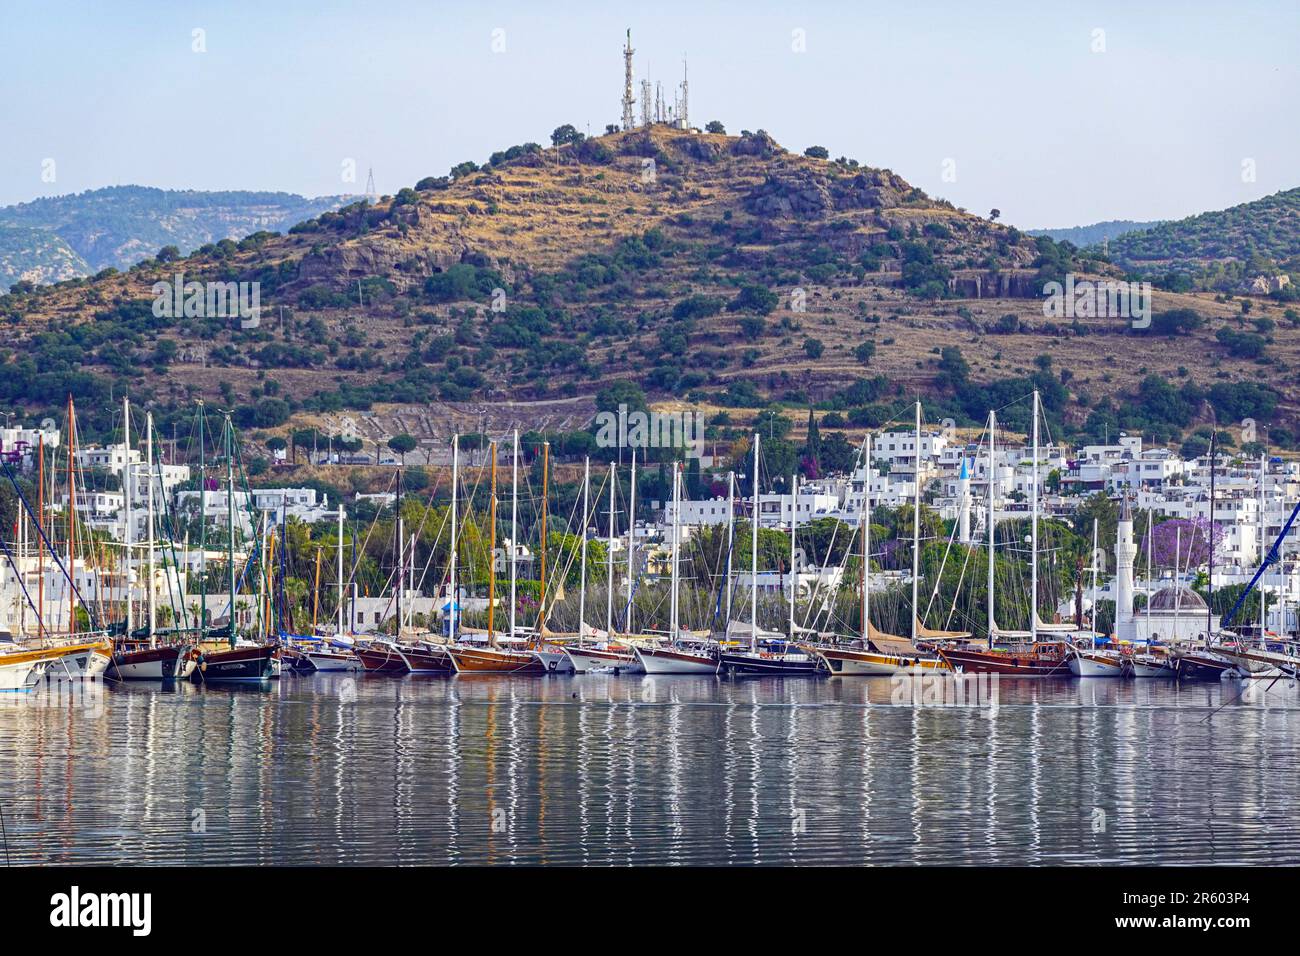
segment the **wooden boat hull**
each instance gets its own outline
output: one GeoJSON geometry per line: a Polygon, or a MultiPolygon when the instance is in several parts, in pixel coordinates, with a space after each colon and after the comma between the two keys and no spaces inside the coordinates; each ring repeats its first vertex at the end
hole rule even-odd
{"type": "Polygon", "coordinates": [[[678,648],[636,646],[633,651],[646,675],[664,675],[681,674],[714,675],[719,671],[719,659],[707,654],[678,648]]]}
{"type": "Polygon", "coordinates": [[[282,669],[287,667],[291,672],[299,674],[307,674],[314,673],[317,669],[305,651],[300,648],[286,645],[280,645],[278,656],[282,669]]]}
{"type": "Polygon", "coordinates": [[[564,651],[575,673],[582,673],[597,670],[615,669],[616,673],[625,674],[643,673],[645,669],[634,652],[599,649],[575,646],[566,647],[564,651]]]}
{"type": "Polygon", "coordinates": [[[139,648],[131,650],[121,650],[114,654],[109,671],[110,676],[120,680],[149,680],[153,681],[172,680],[177,676],[179,661],[184,648],[177,645],[163,645],[151,648],[139,648]]]}
{"type": "Polygon", "coordinates": [[[446,648],[420,644],[414,645],[402,644],[397,646],[397,651],[405,661],[409,672],[413,674],[447,676],[455,674],[455,666],[446,652],[446,648]]]}
{"type": "Polygon", "coordinates": [[[405,659],[394,645],[382,643],[356,647],[354,653],[367,674],[400,675],[408,673],[409,669],[405,659]]]}
{"type": "Polygon", "coordinates": [[[820,647],[809,647],[809,651],[821,659],[831,676],[891,676],[897,674],[913,674],[920,675],[948,671],[951,667],[942,659],[918,655],[913,657],[881,653],[864,649],[820,647]]]}
{"type": "Polygon", "coordinates": [[[720,654],[719,669],[734,676],[757,675],[786,676],[814,676],[820,672],[820,663],[816,657],[802,652],[765,655],[761,653],[753,654],[746,652],[724,652],[720,654]]]}
{"type": "Polygon", "coordinates": [[[201,652],[197,666],[190,676],[190,680],[195,683],[255,682],[271,680],[274,672],[274,654],[276,647],[272,645],[237,647],[232,649],[201,652]]]}
{"type": "Polygon", "coordinates": [[[447,653],[452,659],[458,674],[478,674],[487,673],[525,675],[544,675],[548,672],[546,664],[532,651],[512,650],[497,648],[471,648],[460,646],[448,646],[447,653]]]}
{"type": "Polygon", "coordinates": [[[1063,654],[1059,655],[1030,652],[986,651],[959,649],[940,649],[938,653],[951,669],[964,673],[984,673],[1012,677],[1072,677],[1067,657],[1063,654]]]}
{"type": "Polygon", "coordinates": [[[1178,680],[1216,682],[1234,667],[1232,662],[1203,654],[1186,654],[1177,658],[1175,664],[1178,680]]]}

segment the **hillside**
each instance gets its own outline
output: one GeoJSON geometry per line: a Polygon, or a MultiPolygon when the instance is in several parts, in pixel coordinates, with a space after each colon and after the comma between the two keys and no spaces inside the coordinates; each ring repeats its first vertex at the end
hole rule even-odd
{"type": "Polygon", "coordinates": [[[1109,220],[1088,225],[1050,229],[1027,229],[1026,233],[1033,236],[1046,236],[1057,242],[1070,242],[1079,247],[1099,245],[1126,233],[1146,231],[1160,224],[1164,221],[1151,221],[1143,222],[1127,220],[1109,220]]]}
{"type": "Polygon", "coordinates": [[[57,408],[69,390],[107,427],[111,394],[153,402],[159,423],[183,421],[198,396],[234,409],[241,424],[270,434],[293,422],[346,433],[352,418],[371,439],[403,430],[429,440],[466,425],[580,427],[593,397],[618,380],[633,380],[653,399],[727,410],[733,423],[774,401],[835,414],[851,430],[891,420],[917,392],[926,396],[929,419],[969,424],[1038,385],[1057,429],[1100,436],[1127,427],[1169,437],[1196,425],[1212,405],[1223,420],[1253,417],[1294,429],[1300,386],[1269,368],[1290,368],[1300,357],[1300,331],[1265,299],[1247,317],[1236,303],[1206,295],[1156,293],[1155,311],[1183,316],[1140,333],[1122,318],[1045,319],[1042,284],[1071,273],[1119,276],[1115,267],[929,198],[891,171],[788,153],[761,131],[736,137],[656,127],[547,148],[525,143],[369,205],[357,202],[290,230],[213,243],[178,261],[146,260],[123,274],[76,280],[0,298],[13,330],[0,397],[32,414],[57,408]],[[250,328],[231,316],[155,317],[153,283],[184,279],[260,282],[261,322],[250,328]]]}
{"type": "Polygon", "coordinates": [[[63,238],[50,230],[0,222],[0,289],[8,289],[14,282],[25,281],[40,284],[47,284],[67,279],[91,274],[90,266],[63,238]]]}
{"type": "Polygon", "coordinates": [[[40,282],[93,274],[104,268],[124,269],[166,246],[175,246],[184,255],[205,244],[226,238],[237,239],[260,230],[279,231],[344,204],[345,197],[307,198],[289,193],[234,191],[175,191],[135,186],[119,186],[48,198],[0,208],[0,289],[24,277],[40,282]],[[6,234],[12,229],[21,230],[21,239],[6,234]],[[58,250],[70,250],[71,259],[58,250]]]}
{"type": "Polygon", "coordinates": [[[1128,233],[1110,241],[1108,252],[1113,261],[1134,271],[1146,274],[1180,272],[1201,280],[1201,287],[1228,291],[1245,279],[1259,275],[1272,276],[1284,271],[1300,273],[1300,187],[1223,210],[1208,212],[1180,220],[1158,224],[1141,232],[1128,233]]]}

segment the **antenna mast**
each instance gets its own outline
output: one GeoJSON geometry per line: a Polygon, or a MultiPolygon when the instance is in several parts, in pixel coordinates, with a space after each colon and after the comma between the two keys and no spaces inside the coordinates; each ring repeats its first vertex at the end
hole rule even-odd
{"type": "Polygon", "coordinates": [[[687,64],[685,54],[683,60],[683,79],[680,88],[681,92],[679,116],[680,127],[683,129],[690,129],[688,106],[688,93],[687,64]]]}
{"type": "Polygon", "coordinates": [[[634,125],[633,103],[633,56],[634,52],[630,42],[630,28],[628,28],[626,36],[626,44],[623,52],[625,69],[624,89],[622,101],[622,125],[623,131],[630,131],[634,125]]]}

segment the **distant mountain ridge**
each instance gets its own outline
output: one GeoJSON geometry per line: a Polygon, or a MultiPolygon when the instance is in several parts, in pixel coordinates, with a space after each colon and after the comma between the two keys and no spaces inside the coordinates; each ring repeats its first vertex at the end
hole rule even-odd
{"type": "Polygon", "coordinates": [[[1108,252],[1113,261],[1127,268],[1139,271],[1170,270],[1196,272],[1229,264],[1239,264],[1249,273],[1270,273],[1279,269],[1290,271],[1300,266],[1300,188],[1293,188],[1247,203],[1155,225],[1145,231],[1128,233],[1110,242],[1108,252]]]}
{"type": "Polygon", "coordinates": [[[214,241],[240,238],[258,231],[285,231],[293,225],[344,205],[351,197],[337,196],[310,198],[286,192],[169,190],[130,185],[110,187],[48,198],[0,208],[0,290],[21,279],[44,283],[93,274],[107,267],[125,269],[171,244],[183,255],[214,241]]]}
{"type": "Polygon", "coordinates": [[[1080,248],[1099,244],[1130,232],[1141,232],[1163,224],[1163,220],[1149,221],[1109,220],[1088,225],[1050,229],[1030,229],[1024,231],[1033,236],[1047,236],[1058,242],[1068,241],[1080,248]]]}

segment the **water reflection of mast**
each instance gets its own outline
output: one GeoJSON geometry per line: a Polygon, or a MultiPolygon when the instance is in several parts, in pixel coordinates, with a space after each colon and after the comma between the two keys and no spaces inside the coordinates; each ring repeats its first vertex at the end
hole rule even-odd
{"type": "Polygon", "coordinates": [[[589,711],[585,701],[580,699],[578,705],[577,779],[578,821],[578,838],[582,865],[590,864],[590,848],[589,844],[590,826],[588,802],[590,798],[590,768],[589,764],[591,740],[589,726],[589,711]]]}
{"type": "MultiPolygon", "coordinates": [[[[727,864],[735,862],[735,849],[732,832],[736,766],[738,760],[735,748],[724,745],[723,782],[723,837],[727,864]]],[[[733,727],[736,705],[733,700],[728,702],[724,714],[722,741],[731,741],[735,739],[733,727]]]]}
{"type": "Polygon", "coordinates": [[[461,753],[461,703],[458,685],[449,689],[445,732],[443,736],[447,750],[447,863],[456,863],[460,861],[459,842],[459,818],[460,778],[462,758],[461,753]]]}
{"type": "Polygon", "coordinates": [[[1034,865],[1038,863],[1041,846],[1040,823],[1039,815],[1041,795],[1041,762],[1040,757],[1043,744],[1040,703],[1036,694],[1031,705],[1030,722],[1030,784],[1029,789],[1030,795],[1029,816],[1031,827],[1030,852],[1027,864],[1034,865]]]}
{"type": "MultiPolygon", "coordinates": [[[[520,726],[520,700],[512,690],[507,713],[507,721],[509,729],[509,744],[507,762],[507,791],[506,798],[509,809],[507,816],[506,836],[509,862],[518,863],[517,852],[516,825],[520,811],[519,771],[523,762],[522,743],[526,734],[520,726]]],[[[539,813],[538,838],[539,847],[544,851],[546,835],[543,819],[539,813]]],[[[538,766],[545,766],[544,745],[540,739],[538,745],[538,766]]],[[[539,783],[539,789],[544,793],[545,785],[539,783]]]]}
{"type": "Polygon", "coordinates": [[[759,743],[761,739],[761,726],[756,684],[752,682],[749,686],[750,724],[749,746],[750,760],[750,815],[748,825],[751,843],[751,861],[756,864],[760,862],[758,824],[760,812],[759,796],[761,753],[759,743]]]}
{"type": "Polygon", "coordinates": [[[672,836],[668,849],[669,863],[679,863],[683,861],[682,846],[684,833],[681,818],[683,806],[682,794],[681,713],[680,703],[673,703],[669,708],[668,731],[668,770],[667,777],[672,836]]]}

